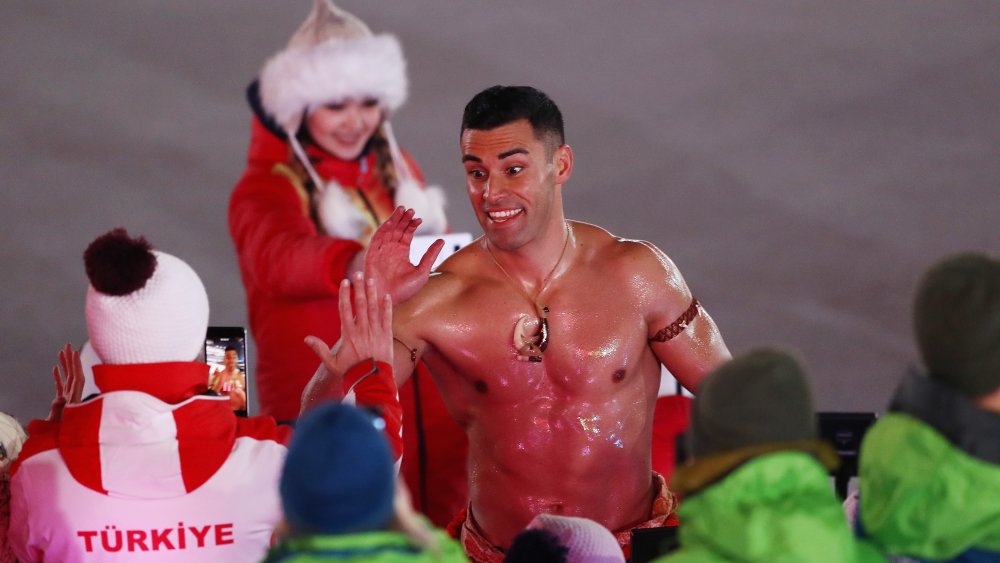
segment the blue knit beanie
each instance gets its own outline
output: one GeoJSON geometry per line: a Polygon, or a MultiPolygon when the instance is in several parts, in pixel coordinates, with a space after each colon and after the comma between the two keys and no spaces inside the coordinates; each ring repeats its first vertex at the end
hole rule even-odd
{"type": "Polygon", "coordinates": [[[316,408],[302,417],[298,423],[290,445],[280,481],[280,490],[285,516],[295,534],[342,534],[383,529],[393,516],[394,479],[393,457],[386,439],[374,425],[374,417],[350,405],[330,403],[316,408]]]}

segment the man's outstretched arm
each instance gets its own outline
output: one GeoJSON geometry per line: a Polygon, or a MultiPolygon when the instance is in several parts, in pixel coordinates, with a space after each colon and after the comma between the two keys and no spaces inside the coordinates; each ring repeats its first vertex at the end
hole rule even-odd
{"type": "Polygon", "coordinates": [[[645,261],[648,266],[645,273],[658,289],[652,302],[648,304],[647,316],[649,333],[648,338],[650,347],[660,361],[686,389],[696,394],[702,378],[711,370],[732,358],[716,324],[700,302],[695,298],[677,267],[664,253],[654,246],[647,243],[647,247],[654,252],[655,262],[645,261]]]}

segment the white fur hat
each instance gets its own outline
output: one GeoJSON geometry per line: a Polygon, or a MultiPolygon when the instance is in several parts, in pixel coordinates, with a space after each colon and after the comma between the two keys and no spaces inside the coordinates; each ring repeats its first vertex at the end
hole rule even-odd
{"type": "Polygon", "coordinates": [[[2,447],[2,456],[0,456],[0,470],[3,469],[17,458],[24,442],[27,438],[26,434],[19,422],[9,414],[0,412],[0,447],[2,447]]]}
{"type": "MultiPolygon", "coordinates": [[[[304,116],[311,110],[326,104],[352,98],[376,98],[386,113],[392,113],[405,103],[408,87],[405,61],[398,40],[390,34],[374,35],[363,21],[333,4],[332,0],[314,0],[313,9],[284,49],[266,62],[260,74],[259,87],[261,105],[287,136],[293,151],[316,186],[319,196],[319,216],[326,232],[336,237],[356,239],[364,232],[367,222],[341,192],[341,187],[328,188],[334,181],[323,182],[310,162],[297,137],[304,116]]],[[[439,187],[421,188],[402,155],[389,122],[384,120],[382,127],[397,175],[396,204],[413,208],[422,221],[417,234],[438,234],[447,231],[443,192],[439,187]]]]}
{"type": "Polygon", "coordinates": [[[174,256],[154,250],[144,238],[132,239],[124,229],[117,228],[93,241],[83,255],[90,284],[86,301],[86,318],[91,345],[102,362],[112,364],[147,363],[196,360],[203,346],[208,324],[209,309],[207,293],[199,277],[189,265],[174,256]]]}
{"type": "Polygon", "coordinates": [[[390,34],[373,35],[361,20],[336,6],[329,0],[315,0],[312,12],[291,38],[287,47],[266,62],[260,74],[260,94],[263,107],[291,138],[297,133],[304,115],[309,109],[350,98],[374,97],[386,111],[391,112],[403,105],[407,95],[406,66],[398,40],[390,34]]]}

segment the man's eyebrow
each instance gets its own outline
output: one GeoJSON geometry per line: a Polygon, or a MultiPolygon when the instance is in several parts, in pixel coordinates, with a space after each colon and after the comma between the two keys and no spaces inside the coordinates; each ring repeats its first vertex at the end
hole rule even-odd
{"type": "Polygon", "coordinates": [[[515,154],[529,154],[528,150],[524,148],[518,147],[504,152],[499,154],[498,157],[501,161],[506,158],[515,154]]]}
{"type": "MultiPolygon", "coordinates": [[[[502,160],[516,154],[530,154],[526,148],[519,147],[503,152],[498,155],[498,159],[502,160]]],[[[467,154],[462,156],[462,163],[470,161],[479,163],[483,163],[482,159],[473,155],[467,154]]]]}

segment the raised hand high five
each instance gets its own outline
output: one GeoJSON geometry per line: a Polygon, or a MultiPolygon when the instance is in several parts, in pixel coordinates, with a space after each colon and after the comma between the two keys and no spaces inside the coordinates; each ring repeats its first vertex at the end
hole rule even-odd
{"type": "Polygon", "coordinates": [[[393,359],[392,320],[392,298],[388,294],[381,297],[374,280],[363,281],[362,274],[358,272],[352,281],[342,280],[339,293],[339,310],[341,321],[341,338],[333,348],[315,336],[308,336],[304,341],[323,362],[306,387],[302,399],[302,412],[324,400],[341,400],[343,396],[343,374],[355,365],[365,360],[371,359],[392,365],[393,359]],[[351,302],[352,292],[354,299],[353,309],[351,302]]]}
{"type": "Polygon", "coordinates": [[[374,279],[380,293],[391,295],[394,303],[402,303],[414,295],[426,284],[433,264],[445,244],[443,240],[436,241],[421,258],[417,266],[413,266],[409,259],[411,244],[415,230],[421,223],[421,219],[414,217],[414,210],[397,207],[393,213],[376,231],[366,252],[365,265],[365,276],[374,279]]]}
{"type": "Polygon", "coordinates": [[[53,376],[56,394],[51,404],[48,421],[61,421],[63,410],[66,405],[80,402],[85,379],[79,351],[72,348],[71,344],[67,343],[63,349],[58,352],[59,364],[53,368],[53,376]]]}

